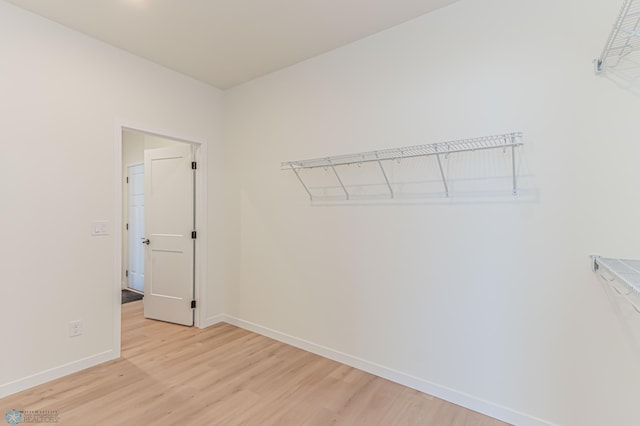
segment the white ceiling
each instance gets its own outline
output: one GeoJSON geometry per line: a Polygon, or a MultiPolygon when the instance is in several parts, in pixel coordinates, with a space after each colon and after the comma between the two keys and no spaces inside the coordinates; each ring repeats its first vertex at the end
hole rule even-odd
{"type": "Polygon", "coordinates": [[[12,3],[76,30],[219,88],[225,89],[310,58],[412,19],[458,0],[7,0],[12,3]]]}

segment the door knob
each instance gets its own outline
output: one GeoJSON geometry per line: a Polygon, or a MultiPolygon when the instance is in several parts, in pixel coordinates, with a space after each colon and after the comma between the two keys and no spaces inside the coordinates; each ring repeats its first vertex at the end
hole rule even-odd
{"type": "Polygon", "coordinates": [[[150,240],[148,239],[143,238],[143,239],[142,243],[148,245],[150,244],[150,240]]]}

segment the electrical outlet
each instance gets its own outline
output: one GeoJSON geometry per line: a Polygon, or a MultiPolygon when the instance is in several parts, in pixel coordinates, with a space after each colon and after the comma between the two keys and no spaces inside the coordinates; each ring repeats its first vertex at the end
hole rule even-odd
{"type": "Polygon", "coordinates": [[[83,331],[82,326],[82,322],[79,320],[74,320],[76,321],[71,321],[69,324],[69,337],[73,337],[81,335],[83,331]]]}

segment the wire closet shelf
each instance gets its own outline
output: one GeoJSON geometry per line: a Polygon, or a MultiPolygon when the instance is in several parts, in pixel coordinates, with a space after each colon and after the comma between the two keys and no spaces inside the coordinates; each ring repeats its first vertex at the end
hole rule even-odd
{"type": "Polygon", "coordinates": [[[634,52],[640,50],[640,0],[625,0],[615,23],[600,57],[595,62],[595,69],[598,74],[607,68],[615,68],[620,62],[624,58],[634,52]]]}
{"type": "Polygon", "coordinates": [[[312,201],[314,197],[309,188],[300,175],[299,170],[306,169],[323,168],[332,170],[348,201],[350,195],[339,174],[337,166],[368,163],[377,163],[388,188],[391,198],[395,197],[393,188],[383,165],[383,161],[392,161],[410,158],[436,156],[439,169],[446,196],[450,195],[447,180],[442,166],[441,157],[456,153],[495,149],[512,150],[513,195],[517,194],[515,150],[518,146],[523,145],[521,132],[510,133],[467,139],[397,148],[320,158],[295,161],[281,162],[281,170],[292,170],[308,194],[312,201]]]}
{"type": "Polygon", "coordinates": [[[625,286],[626,292],[622,292],[615,287],[613,287],[619,294],[626,297],[632,305],[634,309],[640,313],[640,306],[637,305],[637,301],[632,300],[627,296],[633,296],[640,297],[640,260],[621,259],[611,258],[605,258],[598,256],[592,256],[593,263],[592,267],[594,271],[599,273],[605,280],[610,282],[616,280],[625,286]],[[600,272],[602,270],[606,271],[612,278],[610,279],[600,272]]]}

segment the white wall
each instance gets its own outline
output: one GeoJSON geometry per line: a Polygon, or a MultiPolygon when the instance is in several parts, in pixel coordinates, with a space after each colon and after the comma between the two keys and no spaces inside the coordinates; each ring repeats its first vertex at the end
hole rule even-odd
{"type": "Polygon", "coordinates": [[[640,98],[593,73],[592,59],[599,54],[620,6],[618,1],[464,0],[449,7],[348,46],[230,90],[226,94],[227,146],[232,162],[235,202],[241,217],[228,228],[240,238],[228,247],[235,256],[234,283],[226,288],[228,315],[335,351],[391,371],[421,387],[518,424],[637,425],[637,397],[640,393],[640,357],[600,282],[589,269],[588,253],[638,258],[640,203],[639,135],[640,98]],[[524,131],[523,165],[532,175],[526,184],[536,197],[496,200],[458,200],[404,204],[312,205],[294,175],[280,171],[279,162],[508,132],[524,131]]]}
{"type": "Polygon", "coordinates": [[[640,106],[637,96],[592,73],[591,61],[599,52],[618,10],[618,1],[465,0],[422,18],[231,90],[225,95],[226,143],[221,145],[222,98],[219,91],[78,34],[0,1],[0,147],[0,216],[2,220],[0,316],[5,344],[0,364],[0,395],[113,355],[115,236],[97,238],[88,235],[91,220],[115,220],[115,123],[121,121],[208,144],[209,255],[205,310],[213,322],[221,312],[299,338],[413,380],[414,384],[500,417],[533,423],[535,418],[562,425],[636,425],[636,395],[640,394],[640,354],[608,294],[588,268],[587,253],[638,258],[638,144],[634,143],[640,106]],[[533,176],[525,182],[537,197],[512,199],[450,201],[416,204],[311,206],[294,176],[279,171],[281,161],[476,136],[515,130],[525,131],[524,166],[533,176]],[[86,334],[73,340],[66,337],[69,320],[83,319],[86,334]]]}
{"type": "MultiPolygon", "coordinates": [[[[116,297],[116,245],[119,241],[116,224],[116,189],[121,181],[115,176],[116,144],[120,131],[115,124],[123,123],[206,144],[208,155],[209,199],[220,198],[225,192],[224,153],[220,138],[221,92],[206,85],[108,46],[0,1],[0,129],[1,133],[0,182],[2,235],[0,249],[0,269],[2,273],[0,323],[7,342],[0,361],[0,395],[114,356],[116,297]],[[91,237],[90,223],[95,220],[108,220],[112,226],[110,237],[91,237]],[[77,319],[84,321],[84,336],[68,338],[68,322],[77,319]]],[[[209,241],[208,251],[212,258],[225,259],[222,209],[212,202],[208,219],[209,241]]],[[[216,261],[208,272],[207,300],[201,305],[211,317],[222,312],[222,303],[215,290],[225,279],[225,269],[216,261]]]]}

